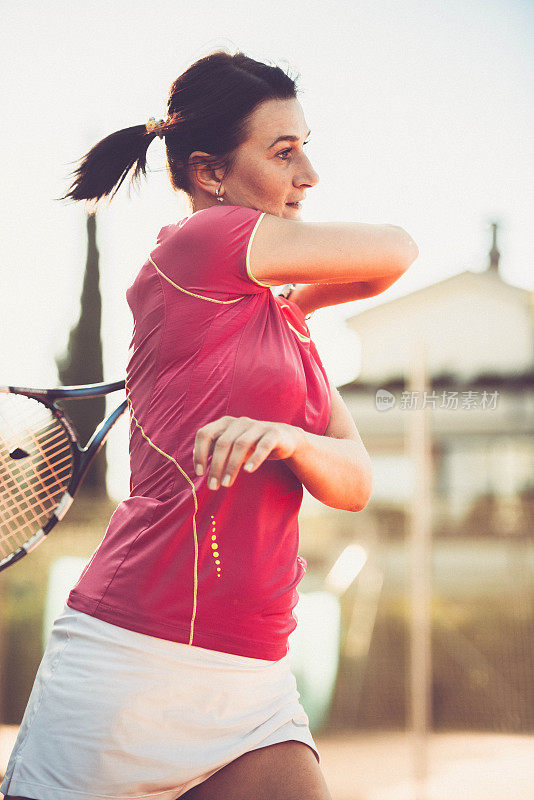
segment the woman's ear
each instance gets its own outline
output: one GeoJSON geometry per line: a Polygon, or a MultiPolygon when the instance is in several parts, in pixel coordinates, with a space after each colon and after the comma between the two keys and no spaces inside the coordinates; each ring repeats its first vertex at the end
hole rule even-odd
{"type": "Polygon", "coordinates": [[[211,163],[213,157],[208,153],[201,151],[193,151],[189,157],[189,178],[191,186],[201,190],[215,197],[215,190],[220,184],[220,179],[218,179],[211,163]]]}

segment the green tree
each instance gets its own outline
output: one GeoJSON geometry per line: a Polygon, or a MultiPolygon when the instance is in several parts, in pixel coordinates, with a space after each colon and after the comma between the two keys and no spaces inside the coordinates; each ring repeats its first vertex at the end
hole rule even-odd
{"type": "MultiPolygon", "coordinates": [[[[101,333],[102,304],[99,283],[99,253],[96,240],[96,212],[87,215],[87,255],[83,286],[80,303],[80,313],[77,323],[71,328],[66,354],[56,358],[59,379],[62,385],[75,385],[99,382],[103,380],[103,363],[101,333]]],[[[105,414],[105,397],[98,397],[85,400],[65,400],[60,403],[71,418],[84,446],[105,414]]],[[[92,463],[85,477],[80,491],[97,495],[107,496],[105,479],[107,464],[104,445],[92,463]]]]}

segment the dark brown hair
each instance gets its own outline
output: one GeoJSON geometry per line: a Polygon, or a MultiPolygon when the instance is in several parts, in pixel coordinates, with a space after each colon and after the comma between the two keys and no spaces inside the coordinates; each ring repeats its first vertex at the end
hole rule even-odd
{"type": "MultiPolygon", "coordinates": [[[[196,149],[210,154],[209,164],[213,168],[223,168],[227,171],[232,166],[232,153],[247,137],[247,118],[261,102],[271,99],[289,99],[297,96],[296,80],[298,76],[292,77],[280,68],[257,61],[240,52],[233,54],[220,50],[199,59],[184,71],[171,85],[167,106],[167,118],[160,129],[165,138],[168,172],[173,188],[191,194],[188,178],[189,156],[196,149]]],[[[112,198],[132,168],[131,186],[143,174],[146,178],[146,160],[148,146],[157,135],[157,131],[147,132],[144,124],[118,130],[100,141],[80,160],[80,165],[72,174],[75,178],[65,195],[57,200],[97,200],[113,192],[112,198]]]]}

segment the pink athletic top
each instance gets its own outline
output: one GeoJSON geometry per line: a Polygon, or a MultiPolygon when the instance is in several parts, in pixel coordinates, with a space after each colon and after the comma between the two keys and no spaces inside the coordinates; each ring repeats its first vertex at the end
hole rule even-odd
{"type": "Polygon", "coordinates": [[[249,265],[250,244],[264,212],[242,206],[213,206],[161,229],[156,246],[125,295],[135,320],[126,383],[130,417],[130,495],[114,511],[104,538],[68,598],[68,606],[118,626],[164,639],[259,659],[278,660],[288,653],[288,637],[297,624],[292,611],[298,602],[297,586],[308,565],[298,554],[298,514],[302,500],[302,484],[284,460],[267,460],[251,474],[241,468],[232,487],[207,488],[209,469],[200,477],[194,472],[193,447],[197,429],[225,415],[284,422],[323,436],[330,420],[331,399],[328,379],[300,309],[254,278],[249,265]]]}

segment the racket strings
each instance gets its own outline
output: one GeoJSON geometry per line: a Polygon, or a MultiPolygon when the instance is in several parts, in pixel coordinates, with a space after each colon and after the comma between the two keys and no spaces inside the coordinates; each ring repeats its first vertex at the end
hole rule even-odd
{"type": "MultiPolygon", "coordinates": [[[[70,452],[65,453],[65,433],[61,426],[56,426],[52,431],[46,430],[41,433],[44,435],[31,435],[27,437],[32,448],[29,452],[27,448],[18,446],[22,450],[28,452],[24,463],[26,467],[31,466],[35,468],[40,458],[43,458],[43,464],[47,464],[48,470],[43,468],[40,472],[41,478],[49,480],[51,474],[56,474],[58,467],[62,464],[70,461],[70,452]]],[[[22,462],[10,456],[7,466],[5,461],[0,464],[0,478],[7,480],[14,474],[14,468],[22,462]]],[[[23,441],[21,436],[18,441],[23,441]]]]}
{"type": "Polygon", "coordinates": [[[2,497],[2,506],[0,510],[0,520],[3,530],[0,534],[0,541],[11,535],[20,534],[28,524],[36,521],[40,524],[50,516],[51,512],[64,491],[70,476],[70,468],[60,474],[55,470],[45,470],[39,475],[28,475],[28,468],[24,471],[12,471],[8,480],[4,480],[5,494],[9,493],[6,498],[2,497]]]}
{"type": "Polygon", "coordinates": [[[0,558],[7,556],[27,542],[48,520],[57,506],[69,483],[73,467],[73,457],[70,440],[65,430],[49,408],[39,401],[20,395],[2,395],[0,399],[0,558]]]}

